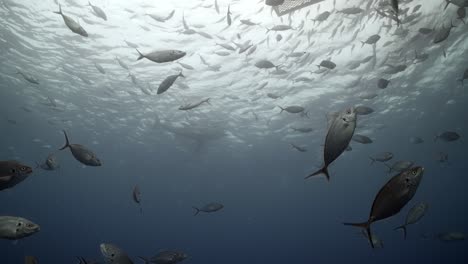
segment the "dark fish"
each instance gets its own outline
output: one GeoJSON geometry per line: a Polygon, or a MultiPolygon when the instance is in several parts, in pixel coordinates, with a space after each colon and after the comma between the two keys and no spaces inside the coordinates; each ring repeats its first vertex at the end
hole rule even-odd
{"type": "Polygon", "coordinates": [[[305,177],[305,179],[309,178],[316,175],[325,174],[328,181],[330,177],[328,170],[328,166],[340,156],[347,148],[353,136],[356,125],[356,118],[357,120],[355,109],[352,107],[346,110],[339,113],[332,121],[330,126],[325,140],[324,154],[324,166],[319,170],[305,177]]]}
{"type": "Polygon", "coordinates": [[[23,181],[33,172],[32,168],[13,160],[9,161],[0,161],[0,191],[6,189],[11,188],[23,181]]]}
{"type": "Polygon", "coordinates": [[[329,60],[324,60],[318,65],[317,65],[320,70],[320,67],[324,67],[329,69],[331,70],[335,68],[336,66],[336,64],[329,60]]]}
{"type": "Polygon", "coordinates": [[[371,224],[378,221],[388,218],[395,215],[400,212],[403,207],[413,198],[418,188],[424,172],[424,168],[417,166],[394,176],[380,189],[374,200],[368,220],[362,223],[343,223],[347,225],[364,228],[366,230],[372,249],[374,247],[371,230],[371,224]]]}
{"type": "Polygon", "coordinates": [[[390,82],[389,80],[381,78],[381,79],[378,80],[377,83],[378,88],[383,89],[387,88],[387,87],[390,82]]]}
{"type": "Polygon", "coordinates": [[[227,17],[227,22],[228,26],[230,26],[232,22],[231,15],[232,13],[230,11],[230,5],[228,6],[227,17]]]}
{"type": "Polygon", "coordinates": [[[433,29],[427,28],[421,28],[417,31],[420,31],[418,32],[424,35],[427,35],[432,33],[433,31],[433,29]]]}
{"type": "Polygon", "coordinates": [[[63,129],[63,131],[66,141],[65,145],[59,150],[63,150],[69,147],[75,159],[85,165],[92,166],[101,166],[102,164],[101,162],[93,152],[85,147],[85,146],[78,144],[70,144],[69,141],[68,137],[65,131],[63,129]]]}
{"type": "Polygon", "coordinates": [[[105,263],[122,264],[133,264],[133,262],[125,252],[118,247],[112,244],[105,243],[101,243],[103,244],[100,244],[100,250],[102,255],[107,262],[105,263]]]}
{"type": "Polygon", "coordinates": [[[408,213],[404,224],[394,229],[395,230],[399,229],[403,229],[404,233],[404,237],[406,240],[407,234],[407,226],[413,224],[417,223],[425,214],[428,208],[428,204],[424,202],[422,202],[412,207],[408,213]]]}
{"type": "Polygon", "coordinates": [[[60,166],[57,158],[56,155],[52,154],[50,154],[47,158],[44,163],[41,164],[37,163],[37,167],[39,167],[44,170],[52,171],[58,169],[60,166]]]}
{"type": "Polygon", "coordinates": [[[78,23],[71,18],[63,14],[60,3],[59,6],[59,11],[53,12],[60,15],[61,15],[65,23],[70,30],[75,33],[85,37],[88,37],[88,34],[84,28],[78,23]]]}
{"type": "Polygon", "coordinates": [[[436,236],[439,240],[447,242],[450,241],[462,241],[468,239],[468,235],[464,233],[458,232],[448,232],[446,233],[441,233],[436,236]]]}
{"type": "Polygon", "coordinates": [[[273,6],[278,6],[283,4],[286,1],[284,0],[265,0],[265,5],[271,6],[275,7],[273,6]]]}
{"type": "Polygon", "coordinates": [[[144,264],[152,264],[150,263],[159,264],[175,264],[183,261],[188,258],[188,255],[183,252],[179,251],[171,250],[163,250],[158,253],[154,256],[150,258],[138,257],[146,263],[144,264]]]}
{"type": "Polygon", "coordinates": [[[195,217],[199,212],[203,212],[208,213],[216,212],[224,208],[224,207],[222,204],[218,203],[210,203],[200,208],[194,207],[192,208],[196,210],[194,214],[195,217]]]}
{"type": "Polygon", "coordinates": [[[161,84],[159,86],[157,92],[157,94],[161,94],[167,91],[174,83],[177,79],[179,77],[185,77],[182,73],[181,71],[180,73],[175,75],[171,75],[165,78],[161,84]]]}
{"type": "Polygon", "coordinates": [[[366,41],[361,41],[362,43],[362,47],[366,44],[373,45],[377,43],[380,39],[381,38],[380,36],[376,34],[377,35],[373,35],[369,37],[366,41]]]}
{"type": "Polygon", "coordinates": [[[451,23],[450,27],[446,28],[444,27],[438,31],[436,33],[434,37],[433,43],[435,44],[440,43],[446,40],[449,36],[450,35],[451,29],[455,27],[452,22],[451,23]]]}
{"type": "Polygon", "coordinates": [[[133,189],[132,196],[133,199],[135,203],[137,203],[140,207],[140,213],[143,213],[141,206],[141,193],[140,189],[138,185],[135,185],[133,189]]]}
{"type": "Polygon", "coordinates": [[[410,137],[410,143],[415,144],[420,144],[424,142],[424,140],[422,138],[418,137],[410,137]]]}
{"type": "Polygon", "coordinates": [[[457,141],[461,136],[456,132],[450,131],[446,131],[440,134],[435,136],[434,141],[436,141],[439,139],[446,142],[450,142],[457,141]]]}

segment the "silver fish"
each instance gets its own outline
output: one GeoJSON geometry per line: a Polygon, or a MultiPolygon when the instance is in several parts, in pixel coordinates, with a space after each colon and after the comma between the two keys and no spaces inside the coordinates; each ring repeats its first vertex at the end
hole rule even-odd
{"type": "Polygon", "coordinates": [[[23,238],[28,237],[40,231],[40,226],[27,219],[21,217],[7,216],[0,216],[0,239],[14,240],[18,240],[23,238]]]}
{"type": "Polygon", "coordinates": [[[179,107],[179,110],[190,110],[195,108],[203,104],[204,103],[210,104],[209,102],[210,98],[206,98],[208,99],[205,99],[199,102],[191,104],[189,104],[182,106],[179,107]]]}
{"type": "Polygon", "coordinates": [[[384,163],[389,169],[389,173],[394,172],[400,172],[405,171],[411,167],[414,163],[415,162],[409,161],[397,161],[391,166],[390,166],[385,163],[384,163]]]}
{"type": "Polygon", "coordinates": [[[98,71],[102,74],[106,74],[106,73],[103,67],[95,62],[94,65],[98,71]]]}
{"type": "Polygon", "coordinates": [[[291,147],[295,149],[300,152],[307,152],[307,149],[304,147],[299,146],[294,144],[295,143],[290,143],[291,147]]]}
{"type": "Polygon", "coordinates": [[[370,108],[372,107],[362,106],[356,106],[355,109],[357,115],[368,115],[374,112],[374,109],[370,108]]]}
{"type": "Polygon", "coordinates": [[[281,112],[285,111],[289,113],[295,114],[299,113],[303,113],[305,111],[304,107],[300,106],[292,106],[284,107],[284,108],[280,106],[277,106],[281,109],[280,113],[283,113],[281,112]]]}
{"type": "Polygon", "coordinates": [[[363,135],[357,134],[355,134],[352,138],[353,141],[363,144],[369,144],[374,142],[368,137],[363,135]]]}
{"type": "Polygon", "coordinates": [[[403,229],[404,233],[404,237],[406,240],[407,234],[407,226],[413,224],[417,223],[425,214],[428,208],[428,204],[424,202],[421,202],[411,208],[408,213],[404,224],[395,228],[394,230],[401,229],[403,229]]]}
{"type": "Polygon", "coordinates": [[[92,5],[90,2],[91,1],[88,1],[88,5],[89,7],[90,5],[93,10],[96,16],[103,19],[103,20],[107,21],[107,17],[105,13],[100,7],[92,5]]]}
{"type": "Polygon", "coordinates": [[[63,131],[66,141],[65,145],[59,150],[63,150],[69,147],[75,159],[85,165],[92,166],[101,166],[102,164],[101,162],[93,152],[85,147],[85,146],[77,144],[70,144],[69,141],[68,137],[65,131],[63,129],[63,131]]]}
{"type": "Polygon", "coordinates": [[[371,160],[371,166],[374,162],[378,161],[381,162],[385,162],[391,160],[393,157],[394,156],[393,153],[389,152],[383,152],[379,153],[369,157],[371,160]]]}
{"type": "Polygon", "coordinates": [[[317,175],[324,174],[329,182],[330,176],[328,170],[328,166],[334,161],[345,151],[349,144],[353,136],[356,126],[357,117],[355,109],[352,107],[341,112],[333,119],[329,128],[327,134],[325,141],[324,154],[324,166],[317,171],[307,176],[306,179],[317,175]]]}
{"type": "Polygon", "coordinates": [[[80,24],[76,22],[71,18],[63,14],[60,3],[59,5],[59,11],[53,12],[60,15],[61,15],[65,23],[70,30],[75,33],[85,37],[88,37],[88,33],[86,31],[80,24]]]}
{"type": "Polygon", "coordinates": [[[133,264],[133,262],[125,252],[118,247],[112,244],[105,243],[101,243],[103,244],[100,244],[100,249],[101,253],[106,261],[109,263],[116,264],[133,264]]]}
{"type": "Polygon", "coordinates": [[[161,63],[174,61],[179,59],[185,56],[186,54],[185,52],[177,50],[170,50],[154,51],[146,54],[142,54],[138,49],[136,49],[140,56],[136,59],[139,60],[145,58],[149,60],[157,63],[161,63]]]}
{"type": "Polygon", "coordinates": [[[161,94],[168,90],[174,83],[177,79],[179,77],[185,77],[182,73],[181,71],[179,74],[175,75],[171,75],[165,78],[161,84],[159,86],[157,92],[157,94],[161,94]]]}

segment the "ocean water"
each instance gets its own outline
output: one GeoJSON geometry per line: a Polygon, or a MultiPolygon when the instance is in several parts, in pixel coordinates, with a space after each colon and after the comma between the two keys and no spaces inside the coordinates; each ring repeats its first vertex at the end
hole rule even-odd
{"type": "Polygon", "coordinates": [[[164,249],[181,250],[189,256],[183,263],[429,263],[467,263],[467,241],[442,241],[438,235],[449,232],[468,232],[466,160],[468,107],[467,87],[460,82],[468,65],[467,26],[458,18],[456,6],[441,0],[400,1],[400,26],[392,19],[377,15],[376,9],[392,13],[387,1],[357,0],[327,0],[280,17],[260,0],[218,0],[219,14],[213,0],[131,0],[96,0],[91,3],[103,9],[108,20],[97,17],[85,0],[59,0],[63,13],[78,22],[88,33],[88,38],[73,33],[58,14],[57,1],[0,0],[0,160],[16,160],[33,168],[33,173],[22,183],[0,192],[0,215],[24,217],[40,225],[40,233],[15,241],[0,239],[0,264],[24,263],[24,256],[35,256],[39,263],[78,263],[77,255],[105,263],[99,248],[100,243],[115,243],[136,263],[143,263],[137,256],[152,256],[164,249]],[[389,163],[406,159],[425,168],[424,176],[415,196],[397,215],[372,224],[372,230],[384,242],[384,248],[372,249],[359,228],[344,226],[342,222],[363,222],[367,220],[375,195],[393,174],[379,161],[370,166],[369,156],[388,150],[395,155],[389,163]],[[322,176],[303,178],[323,165],[323,146],[327,132],[327,113],[365,104],[375,110],[372,114],[358,116],[356,133],[371,137],[373,144],[351,143],[352,151],[346,151],[330,165],[330,182],[322,176]],[[71,143],[81,144],[92,150],[102,161],[101,167],[85,166],[76,160],[68,149],[59,151],[65,141],[62,130],[66,130],[71,143]],[[138,60],[138,52],[124,41],[136,44],[141,52],[173,49],[187,52],[182,59],[166,63],[138,60]],[[427,202],[430,208],[418,223],[408,226],[408,237],[393,229],[403,223],[410,208],[420,202],[427,202]],[[34,165],[55,154],[61,166],[56,171],[46,171],[34,165]],[[221,203],[225,207],[218,212],[193,215],[195,209],[211,202],[221,203]],[[163,94],[157,94],[158,87],[167,76],[184,74],[163,94]],[[455,131],[462,137],[455,142],[434,141],[434,137],[444,131],[455,131]],[[275,74],[275,68],[260,69],[254,65],[264,58],[286,74],[275,74]],[[307,115],[281,112],[279,107],[302,106],[307,115]],[[207,99],[211,101],[189,111],[178,110],[180,106],[207,99]],[[337,65],[335,69],[318,71],[321,60],[331,60],[337,65]],[[454,24],[447,39],[438,44],[433,42],[450,24],[454,24]],[[137,185],[141,191],[141,206],[132,201],[132,190],[137,185]],[[324,11],[331,11],[330,18],[320,23],[311,20],[324,11]],[[360,44],[375,33],[382,38],[374,45],[360,44]],[[351,16],[340,11],[349,7],[360,7],[362,12],[351,16]],[[376,87],[379,77],[391,80],[386,90],[376,87]],[[276,25],[291,25],[291,30],[266,32],[276,25]],[[167,18],[173,9],[175,14],[164,22],[156,21],[149,14],[167,18]],[[448,153],[448,162],[437,161],[437,152],[448,153]],[[295,132],[291,127],[314,128],[310,133],[295,132]],[[425,61],[415,61],[415,53],[429,55],[425,61]],[[39,84],[28,82],[19,72],[37,79],[39,84]],[[421,137],[424,143],[412,145],[410,137],[421,137]],[[307,148],[304,153],[290,147],[291,143],[307,148]],[[419,33],[420,27],[436,31],[426,35],[419,33]],[[399,65],[407,66],[403,71],[388,73],[399,65]],[[226,18],[229,6],[233,23],[229,26],[226,18]],[[221,47],[220,43],[232,45],[235,52],[221,47]],[[101,74],[93,63],[101,65],[107,73],[101,74]],[[250,48],[241,54],[236,44],[250,48]],[[242,25],[245,18],[259,25],[242,25]],[[118,64],[116,57],[128,66],[128,70],[118,64]],[[182,19],[193,32],[185,32],[182,19]],[[185,68],[179,62],[193,66],[193,71],[185,68]],[[291,52],[306,52],[296,58],[291,52]],[[376,98],[364,99],[373,92],[376,98]],[[274,100],[269,93],[280,97],[274,100]]]}

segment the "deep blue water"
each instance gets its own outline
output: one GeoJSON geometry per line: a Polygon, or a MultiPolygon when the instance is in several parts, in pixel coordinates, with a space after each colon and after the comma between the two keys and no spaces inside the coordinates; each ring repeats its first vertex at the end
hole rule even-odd
{"type": "MultiPolygon", "coordinates": [[[[338,69],[324,76],[313,75],[317,80],[307,86],[281,86],[289,80],[261,73],[242,57],[240,72],[234,71],[235,56],[224,59],[221,73],[207,71],[198,60],[202,45],[213,45],[217,41],[194,37],[193,43],[179,45],[190,51],[189,62],[201,68],[186,74],[190,89],[172,88],[170,97],[123,94],[134,88],[123,70],[112,57],[117,54],[128,59],[139,78],[157,86],[164,77],[177,69],[173,64],[154,66],[151,62],[135,63],[136,51],[116,45],[116,53],[108,52],[104,33],[80,47],[80,39],[66,28],[62,20],[50,13],[57,8],[53,1],[36,6],[30,1],[9,1],[10,8],[0,7],[0,147],[0,160],[16,159],[31,166],[64,145],[62,129],[67,130],[72,143],[80,143],[92,149],[103,162],[103,167],[84,167],[66,150],[57,152],[61,168],[51,172],[38,169],[25,181],[11,189],[0,191],[1,215],[21,216],[40,224],[41,231],[16,243],[0,239],[0,264],[22,263],[25,255],[37,256],[39,263],[77,263],[76,256],[102,260],[99,243],[113,243],[121,248],[137,263],[142,263],[136,256],[151,256],[163,249],[179,249],[190,256],[184,263],[422,263],[468,263],[467,241],[444,242],[435,238],[423,239],[422,235],[456,231],[468,233],[466,160],[468,117],[466,87],[455,80],[462,76],[468,62],[466,26],[459,24],[446,45],[447,57],[443,58],[441,50],[422,41],[398,40],[395,49],[411,45],[419,50],[425,50],[432,56],[422,64],[407,63],[409,70],[391,77],[395,85],[379,93],[377,99],[365,101],[355,96],[358,92],[369,91],[374,78],[380,75],[378,68],[351,71],[338,69]],[[425,168],[423,179],[415,196],[397,216],[372,224],[372,230],[384,241],[384,248],[372,249],[358,228],[344,226],[342,222],[361,222],[366,221],[376,193],[391,177],[382,163],[370,164],[369,156],[382,151],[391,151],[397,160],[410,160],[425,168]],[[370,105],[377,112],[358,118],[356,131],[371,137],[374,142],[366,146],[352,141],[353,150],[345,153],[330,166],[331,182],[320,176],[304,181],[304,177],[322,164],[322,149],[327,127],[325,114],[358,104],[370,105]],[[430,209],[421,221],[408,227],[408,238],[404,241],[402,232],[392,230],[404,222],[408,210],[419,202],[427,202],[430,209]],[[213,96],[213,104],[186,114],[178,113],[179,97],[194,98],[213,96]],[[251,91],[265,80],[270,80],[269,91],[284,92],[284,97],[274,102],[269,99],[252,100],[251,91]],[[277,105],[299,102],[309,110],[310,119],[279,112],[277,105]],[[210,202],[221,202],[225,207],[219,212],[194,216],[192,206],[201,206],[210,202]],[[86,85],[60,70],[63,64],[75,65],[74,70],[92,80],[92,86],[86,85]],[[444,131],[456,131],[462,138],[455,142],[433,142],[434,135],[444,131]],[[42,81],[39,86],[28,83],[15,73],[15,68],[34,74],[42,81]],[[288,129],[293,123],[314,127],[311,134],[297,134],[288,129]],[[137,184],[141,190],[143,215],[132,199],[132,189],[137,184]],[[86,60],[102,62],[110,72],[103,78],[86,60]],[[182,131],[197,134],[200,129],[205,136],[200,146],[188,136],[181,136],[182,131]],[[369,77],[355,89],[345,88],[348,81],[360,76],[369,77]],[[207,135],[214,121],[225,135],[211,139],[207,135]],[[449,164],[441,164],[434,158],[437,151],[448,152],[449,164]],[[306,153],[296,152],[287,145],[291,142],[307,145],[306,153]],[[415,146],[408,141],[411,136],[423,137],[424,143],[415,146]],[[57,100],[58,109],[45,105],[48,96],[57,100]],[[238,94],[239,100],[225,99],[224,94],[238,94]],[[259,111],[260,121],[255,121],[250,111],[259,111]],[[180,130],[173,124],[186,124],[180,130]],[[27,106],[32,112],[24,111],[21,106],[27,106]]],[[[413,33],[433,15],[444,21],[450,20],[457,8],[441,13],[439,1],[427,1],[419,24],[407,26],[413,33]]],[[[151,3],[143,1],[133,4],[96,1],[111,16],[115,10],[151,3]]],[[[180,28],[181,10],[195,5],[185,1],[168,1],[177,11],[173,28],[180,28]]],[[[89,10],[71,1],[63,1],[62,5],[84,16],[89,10]]],[[[279,20],[267,10],[251,20],[267,19],[279,25],[279,20]]],[[[126,33],[136,25],[124,26],[126,19],[113,17],[108,24],[117,23],[126,33]]],[[[262,29],[249,31],[255,43],[264,38],[262,29]]],[[[270,47],[258,45],[263,55],[285,47],[270,47]]],[[[148,24],[168,35],[172,24],[164,26],[148,24]]],[[[197,7],[190,12],[204,16],[209,8],[197,7]]],[[[304,10],[292,18],[297,25],[306,14],[304,10]]],[[[355,58],[351,53],[336,58],[345,62],[355,58]]],[[[163,40],[182,41],[182,37],[174,34],[163,40]]],[[[140,28],[138,41],[147,43],[144,32],[140,28]]],[[[377,58],[394,52],[381,48],[377,58]]],[[[237,13],[250,2],[237,3],[237,13]]],[[[323,51],[304,50],[322,53],[334,47],[319,46],[323,51]]],[[[224,36],[229,38],[237,32],[231,28],[224,36]]],[[[223,11],[231,1],[219,1],[223,11]]],[[[344,42],[338,37],[330,41],[330,45],[344,42]]],[[[322,9],[331,8],[331,3],[322,3],[322,9]]],[[[287,65],[292,72],[301,70],[295,66],[287,65]]],[[[368,1],[356,1],[357,5],[364,7],[368,1]]],[[[425,0],[403,4],[411,7],[425,0]]],[[[317,69],[312,62],[307,67],[311,71],[317,69]]],[[[346,1],[338,1],[337,5],[351,5],[346,1]]],[[[263,3],[254,3],[256,11],[263,3]]],[[[365,31],[359,39],[370,35],[365,31]]],[[[207,51],[205,56],[215,61],[207,51]]],[[[308,7],[316,14],[316,7],[308,7]]],[[[408,48],[407,57],[414,49],[408,48]]]]}

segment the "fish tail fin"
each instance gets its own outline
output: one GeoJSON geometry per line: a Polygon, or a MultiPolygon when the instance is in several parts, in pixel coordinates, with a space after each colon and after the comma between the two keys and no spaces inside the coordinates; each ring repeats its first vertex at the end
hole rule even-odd
{"type": "Polygon", "coordinates": [[[386,163],[382,163],[389,169],[388,173],[390,173],[392,171],[392,167],[386,163]]]}
{"type": "Polygon", "coordinates": [[[144,260],[145,264],[150,264],[151,263],[149,259],[144,257],[138,256],[138,258],[140,258],[143,262],[144,260]]]}
{"type": "Polygon", "coordinates": [[[61,15],[63,15],[61,7],[61,4],[59,4],[59,11],[54,11],[54,13],[61,15]]]}
{"type": "Polygon", "coordinates": [[[372,248],[375,248],[373,241],[370,227],[371,221],[370,219],[369,221],[361,223],[343,223],[344,225],[357,227],[365,229],[366,232],[370,243],[372,248]]]}
{"type": "Polygon", "coordinates": [[[363,41],[361,41],[362,44],[361,49],[365,44],[365,42],[363,41]]]}
{"type": "Polygon", "coordinates": [[[69,140],[67,135],[64,129],[63,131],[65,138],[66,141],[64,146],[58,150],[63,150],[69,147],[70,147],[69,140]]]}
{"type": "Polygon", "coordinates": [[[278,105],[279,108],[281,109],[280,114],[285,110],[284,108],[278,105]]]}
{"type": "Polygon", "coordinates": [[[139,56],[137,59],[138,60],[140,60],[144,58],[144,55],[137,49],[135,50],[138,52],[139,56]]]}
{"type": "Polygon", "coordinates": [[[201,210],[196,207],[191,207],[196,210],[194,214],[195,217],[200,211],[201,210]]]}
{"type": "Polygon", "coordinates": [[[407,234],[407,230],[406,225],[403,225],[396,227],[394,230],[402,229],[404,233],[404,238],[406,241],[407,234]]]}
{"type": "Polygon", "coordinates": [[[330,181],[330,176],[328,171],[328,167],[326,166],[324,166],[324,167],[317,171],[305,177],[305,179],[309,179],[308,178],[322,174],[324,174],[326,177],[327,181],[330,181]]]}
{"type": "Polygon", "coordinates": [[[445,11],[449,5],[450,3],[451,5],[451,1],[449,0],[444,0],[446,1],[446,5],[444,9],[445,11]]]}
{"type": "Polygon", "coordinates": [[[185,74],[184,76],[182,70],[179,74],[180,77],[184,77],[185,79],[185,74]]]}
{"type": "Polygon", "coordinates": [[[204,101],[208,104],[211,105],[210,101],[211,99],[212,98],[208,98],[204,101]]]}
{"type": "Polygon", "coordinates": [[[369,158],[371,161],[370,165],[373,165],[376,160],[374,158],[370,157],[369,158]]]}
{"type": "Polygon", "coordinates": [[[91,1],[88,1],[88,6],[92,6],[93,5],[89,2],[91,1]]]}
{"type": "Polygon", "coordinates": [[[265,27],[266,31],[267,29],[266,33],[269,33],[271,30],[272,29],[268,29],[270,28],[265,27]]]}
{"type": "Polygon", "coordinates": [[[322,67],[320,65],[316,65],[320,71],[320,67],[322,67]]]}

